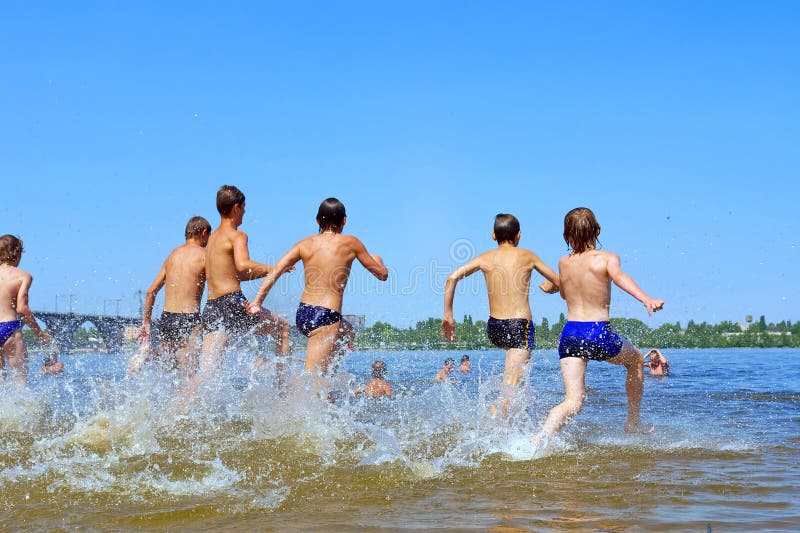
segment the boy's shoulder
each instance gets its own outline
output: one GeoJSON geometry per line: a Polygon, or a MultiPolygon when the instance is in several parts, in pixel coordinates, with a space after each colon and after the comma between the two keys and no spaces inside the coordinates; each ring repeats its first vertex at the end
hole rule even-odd
{"type": "Polygon", "coordinates": [[[9,266],[5,276],[0,277],[0,282],[4,281],[11,283],[16,283],[20,281],[30,280],[32,279],[32,275],[26,271],[18,267],[9,266]]]}

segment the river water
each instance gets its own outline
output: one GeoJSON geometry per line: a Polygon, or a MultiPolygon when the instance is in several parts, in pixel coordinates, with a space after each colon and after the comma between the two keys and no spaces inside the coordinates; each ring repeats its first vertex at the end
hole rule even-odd
{"type": "Polygon", "coordinates": [[[545,446],[533,447],[528,439],[563,393],[556,352],[534,350],[528,383],[515,400],[508,419],[491,418],[487,409],[495,398],[504,355],[501,351],[354,352],[344,361],[335,387],[346,392],[367,379],[372,360],[385,360],[397,398],[376,400],[342,394],[333,404],[300,387],[286,399],[278,393],[272,369],[257,375],[249,369],[252,353],[229,353],[217,379],[206,388],[191,415],[176,422],[170,400],[179,378],[147,367],[135,380],[125,377],[126,355],[89,354],[64,357],[66,372],[60,376],[41,376],[38,357],[32,354],[29,390],[16,391],[0,384],[0,529],[7,530],[265,530],[366,531],[384,529],[525,530],[798,531],[800,522],[800,350],[792,349],[670,350],[672,376],[646,379],[642,419],[657,425],[652,435],[628,435],[622,432],[625,416],[624,369],[591,361],[587,377],[587,400],[583,412],[545,446]],[[446,357],[458,359],[465,352],[472,357],[472,373],[454,375],[454,383],[436,385],[430,381],[446,357]]]}

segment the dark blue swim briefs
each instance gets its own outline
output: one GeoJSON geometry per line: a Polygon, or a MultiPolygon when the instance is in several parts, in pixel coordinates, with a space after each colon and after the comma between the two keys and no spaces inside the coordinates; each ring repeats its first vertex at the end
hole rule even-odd
{"type": "Polygon", "coordinates": [[[22,323],[18,320],[13,320],[15,321],[0,322],[0,347],[2,347],[9,338],[21,327],[22,323]]]}
{"type": "Polygon", "coordinates": [[[623,344],[621,337],[612,330],[609,322],[589,322],[567,321],[563,329],[558,349],[560,358],[571,357],[602,361],[615,357],[621,351],[623,344]]]}
{"type": "Polygon", "coordinates": [[[298,307],[296,315],[296,326],[305,336],[309,336],[311,332],[320,327],[334,324],[341,321],[342,317],[340,313],[325,307],[306,304],[301,302],[298,307]]]}

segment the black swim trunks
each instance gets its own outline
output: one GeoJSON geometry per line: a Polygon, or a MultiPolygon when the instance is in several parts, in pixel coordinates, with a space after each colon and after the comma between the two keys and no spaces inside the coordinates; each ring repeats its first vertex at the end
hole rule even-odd
{"type": "Polygon", "coordinates": [[[535,328],[531,321],[523,318],[519,319],[497,319],[490,317],[487,324],[487,335],[493,344],[498,347],[506,349],[513,348],[528,350],[534,349],[535,332],[535,328]]]}
{"type": "Polygon", "coordinates": [[[342,317],[339,312],[320,306],[314,306],[300,302],[296,315],[296,326],[305,336],[309,336],[312,331],[320,327],[337,323],[341,321],[342,317]]]}
{"type": "Polygon", "coordinates": [[[202,325],[200,313],[179,313],[163,312],[158,323],[158,338],[161,343],[165,342],[174,347],[184,347],[196,326],[202,325]]]}
{"type": "Polygon", "coordinates": [[[205,332],[221,331],[230,334],[244,334],[249,332],[260,323],[260,317],[248,314],[245,307],[246,298],[240,290],[207,301],[202,314],[202,323],[205,332]]]}

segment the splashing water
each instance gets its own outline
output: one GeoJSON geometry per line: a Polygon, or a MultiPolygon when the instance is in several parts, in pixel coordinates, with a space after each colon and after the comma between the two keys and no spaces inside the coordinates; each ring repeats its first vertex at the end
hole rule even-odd
{"type": "MultiPolygon", "coordinates": [[[[621,373],[610,365],[590,365],[586,407],[576,420],[548,442],[534,446],[529,439],[563,393],[556,358],[550,352],[533,352],[531,378],[513,397],[506,415],[491,416],[490,408],[497,399],[503,354],[499,352],[471,352],[476,369],[469,375],[455,375],[455,383],[433,384],[430,379],[447,353],[432,352],[370,353],[353,353],[333,380],[322,389],[301,373],[302,364],[293,365],[289,394],[277,389],[274,368],[253,372],[248,353],[230,353],[215,380],[205,386],[186,417],[177,420],[171,411],[181,378],[146,366],[136,379],[126,379],[124,356],[89,355],[69,357],[66,375],[54,379],[32,376],[30,390],[14,391],[3,385],[0,406],[0,497],[3,521],[20,519],[25,509],[39,527],[62,525],[67,510],[75,525],[128,527],[185,524],[187,509],[193,509],[193,525],[206,528],[225,515],[246,519],[266,513],[295,527],[402,524],[426,527],[435,522],[478,527],[503,523],[497,512],[510,501],[521,505],[524,526],[542,528],[541,520],[555,515],[528,507],[533,480],[547,481],[534,492],[572,501],[575,486],[558,488],[572,478],[592,501],[609,491],[662,490],[666,481],[650,468],[654,462],[670,472],[669,481],[678,485],[687,468],[712,485],[723,470],[741,469],[742,457],[779,464],[797,450],[797,419],[781,417],[775,406],[790,410],[800,402],[797,386],[771,397],[765,392],[730,401],[733,387],[702,373],[690,384],[681,381],[681,368],[689,375],[693,354],[688,352],[685,367],[678,353],[675,377],[660,381],[648,378],[643,415],[657,423],[657,434],[633,437],[620,432],[626,408],[621,373]],[[373,399],[349,394],[366,376],[373,358],[386,360],[397,398],[373,399]],[[766,424],[753,409],[760,404],[772,407],[773,424],[766,424]],[[393,510],[383,523],[370,514],[389,505],[393,510]],[[427,506],[418,523],[403,508],[427,506]],[[474,517],[465,522],[464,513],[447,510],[453,506],[473,510],[474,517]],[[619,464],[625,464],[630,474],[619,477],[619,464]],[[699,463],[715,461],[713,469],[699,463]]],[[[595,503],[588,515],[613,516],[637,502],[611,498],[611,503],[595,503]]],[[[672,519],[651,512],[649,518],[663,524],[672,519]]],[[[788,488],[796,475],[777,484],[788,488]]],[[[720,501],[708,494],[706,504],[720,501]]],[[[743,479],[753,471],[735,474],[743,479]]]]}

